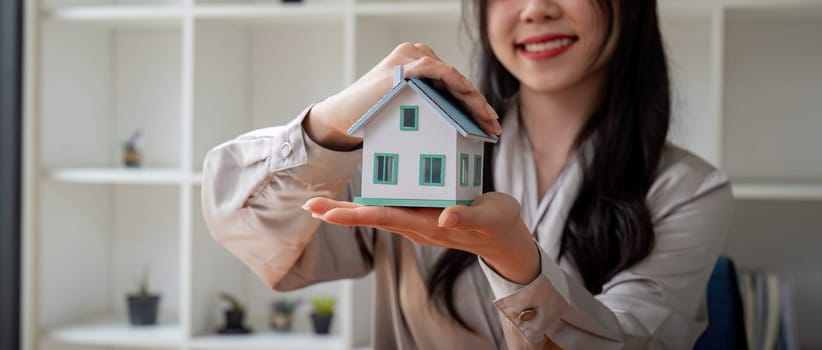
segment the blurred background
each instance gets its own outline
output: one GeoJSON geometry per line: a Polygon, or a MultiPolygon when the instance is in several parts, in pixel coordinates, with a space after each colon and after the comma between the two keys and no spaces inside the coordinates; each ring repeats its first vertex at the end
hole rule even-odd
{"type": "MultiPolygon", "coordinates": [[[[288,122],[304,108],[350,84],[403,41],[428,43],[443,59],[469,74],[471,57],[471,31],[460,25],[461,5],[458,0],[305,0],[295,3],[249,0],[44,0],[26,2],[23,146],[21,342],[24,349],[354,349],[369,345],[371,279],[329,283],[290,293],[275,293],[209,237],[200,212],[200,168],[207,150],[244,132],[288,122]],[[160,296],[157,325],[131,327],[128,295],[141,293],[143,297],[160,296]],[[330,335],[317,335],[309,315],[318,296],[336,300],[330,335]],[[226,327],[226,309],[237,311],[241,306],[245,317],[241,327],[226,327]],[[282,316],[291,322],[291,330],[283,330],[282,316]]],[[[748,341],[754,349],[822,349],[822,170],[822,0],[660,0],[660,13],[671,65],[675,103],[671,140],[724,169],[733,180],[736,205],[733,229],[723,253],[736,263],[748,341]]]]}

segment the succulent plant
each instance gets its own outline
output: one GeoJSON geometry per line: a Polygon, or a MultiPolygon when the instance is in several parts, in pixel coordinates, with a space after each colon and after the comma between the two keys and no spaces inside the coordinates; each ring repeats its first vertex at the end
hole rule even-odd
{"type": "Polygon", "coordinates": [[[143,297],[148,297],[152,295],[149,289],[149,269],[147,265],[143,267],[143,272],[141,278],[136,282],[137,288],[137,292],[134,296],[143,297]]]}
{"type": "Polygon", "coordinates": [[[311,299],[311,303],[313,308],[314,313],[320,315],[329,315],[333,314],[333,310],[336,303],[336,300],[332,297],[316,297],[311,299]]]}
{"type": "Polygon", "coordinates": [[[237,311],[242,312],[244,311],[244,307],[240,301],[235,297],[231,294],[226,292],[224,292],[220,294],[220,298],[228,303],[230,307],[229,311],[237,311]]]}

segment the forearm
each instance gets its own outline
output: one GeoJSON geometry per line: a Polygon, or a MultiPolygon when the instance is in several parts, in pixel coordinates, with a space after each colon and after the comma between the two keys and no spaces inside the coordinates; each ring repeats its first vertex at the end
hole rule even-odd
{"type": "Polygon", "coordinates": [[[333,122],[335,113],[341,113],[337,110],[329,110],[327,101],[323,101],[314,105],[310,110],[303,120],[302,126],[307,136],[319,145],[330,150],[345,152],[353,150],[361,146],[362,139],[348,135],[345,131],[340,129],[341,126],[335,126],[333,122]]]}
{"type": "MultiPolygon", "coordinates": [[[[257,130],[220,145],[210,152],[205,160],[202,193],[204,218],[214,239],[236,256],[271,286],[275,286],[299,261],[303,249],[312,242],[320,223],[300,208],[306,200],[318,196],[335,197],[346,188],[348,177],[356,171],[359,157],[358,152],[342,153],[325,150],[305,138],[301,125],[303,114],[287,125],[257,130]]],[[[339,235],[342,240],[346,235],[339,235]]]]}

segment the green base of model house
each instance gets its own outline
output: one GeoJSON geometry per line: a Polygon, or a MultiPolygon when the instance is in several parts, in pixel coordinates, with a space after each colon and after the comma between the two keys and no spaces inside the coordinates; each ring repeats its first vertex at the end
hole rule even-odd
{"type": "Polygon", "coordinates": [[[470,206],[473,200],[429,200],[405,199],[369,198],[355,197],[354,202],[359,204],[371,206],[389,206],[412,207],[428,207],[443,208],[455,205],[461,205],[470,206]]]}

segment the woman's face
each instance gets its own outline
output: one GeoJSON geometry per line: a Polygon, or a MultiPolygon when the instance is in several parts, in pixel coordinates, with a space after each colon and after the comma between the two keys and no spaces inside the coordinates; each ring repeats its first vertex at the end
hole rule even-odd
{"type": "Polygon", "coordinates": [[[487,24],[488,36],[493,52],[501,63],[520,81],[521,87],[540,92],[561,92],[593,77],[599,77],[605,62],[611,57],[616,35],[612,35],[608,46],[599,58],[594,62],[608,31],[606,18],[592,0],[488,0],[487,15],[487,24]]]}

